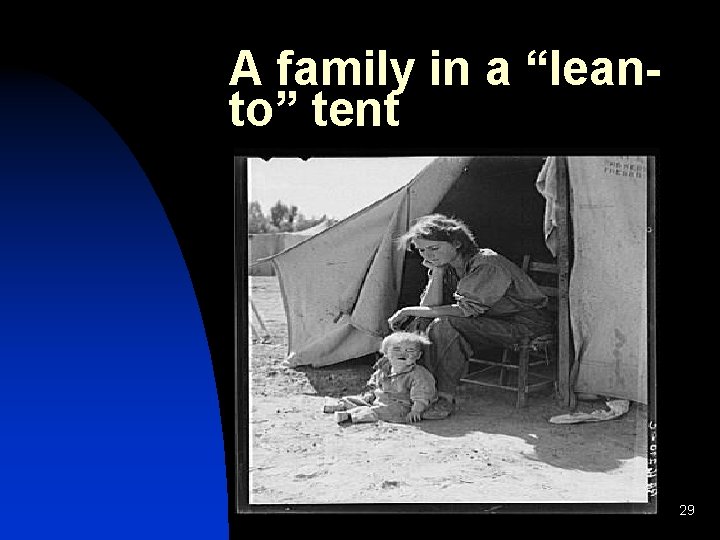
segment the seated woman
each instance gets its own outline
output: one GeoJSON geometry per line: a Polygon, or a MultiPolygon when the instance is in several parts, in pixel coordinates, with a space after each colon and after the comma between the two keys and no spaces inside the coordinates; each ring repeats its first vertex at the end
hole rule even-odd
{"type": "Polygon", "coordinates": [[[512,262],[490,249],[479,249],[468,227],[461,221],[437,214],[420,217],[399,242],[406,249],[415,248],[423,258],[423,265],[428,268],[429,280],[417,306],[404,307],[387,319],[391,329],[417,330],[425,328],[431,344],[421,363],[435,376],[439,400],[424,413],[423,418],[430,419],[445,418],[454,411],[457,386],[466,369],[467,361],[475,351],[485,348],[510,345],[525,337],[532,337],[552,331],[552,318],[545,308],[548,300],[531,278],[512,262]]]}

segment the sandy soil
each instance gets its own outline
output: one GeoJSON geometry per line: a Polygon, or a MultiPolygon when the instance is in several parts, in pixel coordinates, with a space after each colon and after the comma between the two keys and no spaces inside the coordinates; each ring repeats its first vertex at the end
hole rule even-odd
{"type": "MultiPolygon", "coordinates": [[[[289,367],[284,360],[287,352],[287,329],[276,277],[250,277],[251,295],[271,336],[271,342],[250,344],[250,504],[415,503],[598,502],[647,502],[646,455],[646,407],[633,403],[625,416],[606,422],[565,425],[550,424],[548,418],[569,412],[556,404],[551,394],[532,394],[527,409],[515,409],[513,393],[463,384],[457,413],[446,420],[404,424],[379,423],[338,426],[321,408],[325,397],[359,393],[372,370],[369,362],[352,361],[323,368],[289,367]]],[[[577,410],[589,412],[604,407],[604,401],[580,402],[577,410]]]]}

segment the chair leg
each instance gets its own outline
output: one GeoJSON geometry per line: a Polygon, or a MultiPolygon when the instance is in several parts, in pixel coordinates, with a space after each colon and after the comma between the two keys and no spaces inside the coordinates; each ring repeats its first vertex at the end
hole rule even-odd
{"type": "Polygon", "coordinates": [[[520,348],[519,357],[518,379],[517,384],[517,408],[521,408],[527,406],[527,383],[528,375],[529,349],[526,343],[520,348]]]}
{"type": "Polygon", "coordinates": [[[503,386],[507,384],[507,375],[508,369],[503,366],[508,363],[509,355],[509,349],[504,349],[502,353],[501,364],[500,369],[499,384],[503,386]]]}

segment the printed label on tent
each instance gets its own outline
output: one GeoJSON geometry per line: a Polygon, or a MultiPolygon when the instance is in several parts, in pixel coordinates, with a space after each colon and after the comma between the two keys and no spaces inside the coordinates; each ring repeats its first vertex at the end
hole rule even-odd
{"type": "Polygon", "coordinates": [[[632,178],[646,178],[646,167],[644,157],[629,157],[611,158],[605,158],[603,161],[603,172],[610,175],[621,176],[632,178]]]}

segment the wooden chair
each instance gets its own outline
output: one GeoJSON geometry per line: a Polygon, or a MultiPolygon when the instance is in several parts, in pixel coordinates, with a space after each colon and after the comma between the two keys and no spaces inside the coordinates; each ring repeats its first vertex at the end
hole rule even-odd
{"type": "MultiPolygon", "coordinates": [[[[462,378],[461,382],[483,386],[499,388],[517,392],[516,406],[520,408],[527,405],[528,393],[551,386],[557,389],[557,331],[523,340],[510,346],[503,348],[500,361],[475,358],[469,359],[469,368],[479,365],[484,367],[470,372],[462,378]],[[544,371],[551,371],[551,375],[540,373],[540,366],[545,367],[544,371]],[[498,377],[494,379],[490,378],[494,373],[498,377]],[[509,376],[511,372],[516,372],[514,377],[509,376]],[[510,384],[512,378],[516,384],[510,384]]],[[[558,265],[531,261],[527,254],[523,259],[522,269],[538,283],[539,287],[549,298],[548,308],[557,320],[558,304],[558,265]]]]}

